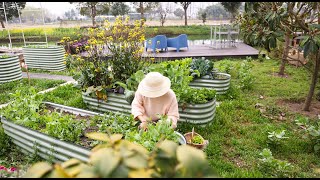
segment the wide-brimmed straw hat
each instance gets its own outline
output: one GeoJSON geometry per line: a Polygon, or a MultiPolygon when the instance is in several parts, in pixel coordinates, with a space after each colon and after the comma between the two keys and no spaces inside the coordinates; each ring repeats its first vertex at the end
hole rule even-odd
{"type": "Polygon", "coordinates": [[[143,96],[152,98],[159,97],[163,95],[169,91],[171,84],[171,83],[170,79],[164,76],[158,72],[149,72],[145,77],[139,84],[138,89],[137,91],[141,93],[143,96]]]}

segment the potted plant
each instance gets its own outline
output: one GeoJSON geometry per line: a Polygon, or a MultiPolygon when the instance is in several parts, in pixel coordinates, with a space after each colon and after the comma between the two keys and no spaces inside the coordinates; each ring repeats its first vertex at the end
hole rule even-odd
{"type": "Polygon", "coordinates": [[[190,68],[191,75],[195,78],[190,82],[190,86],[196,88],[212,88],[217,90],[217,94],[224,94],[228,90],[230,85],[231,75],[224,73],[218,72],[218,70],[214,68],[213,62],[207,59],[201,58],[197,59],[193,59],[191,64],[190,65],[191,70],[190,68]]]}
{"type": "Polygon", "coordinates": [[[65,59],[65,55],[64,57],[65,51],[63,47],[64,46],[57,46],[37,45],[29,45],[23,47],[23,54],[25,61],[25,62],[28,66],[28,68],[41,69],[52,71],[61,71],[65,69],[66,68],[65,59]]]}
{"type": "Polygon", "coordinates": [[[5,55],[0,55],[0,83],[3,83],[18,80],[22,78],[22,73],[20,65],[18,56],[17,55],[13,55],[3,54],[5,55]]]}
{"type": "Polygon", "coordinates": [[[207,144],[207,141],[199,134],[195,132],[194,133],[194,129],[193,127],[192,132],[185,133],[184,136],[186,140],[186,143],[191,146],[195,147],[199,149],[204,149],[207,144]]]}

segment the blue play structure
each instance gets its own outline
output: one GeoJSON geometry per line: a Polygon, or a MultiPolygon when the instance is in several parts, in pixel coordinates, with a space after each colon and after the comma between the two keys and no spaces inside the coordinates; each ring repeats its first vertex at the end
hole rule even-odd
{"type": "Polygon", "coordinates": [[[167,48],[167,37],[164,35],[158,35],[154,37],[147,40],[146,41],[146,46],[145,44],[146,50],[147,52],[148,48],[151,48],[153,53],[157,50],[155,49],[161,49],[161,51],[165,50],[165,51],[169,50],[167,48]]]}
{"type": "Polygon", "coordinates": [[[168,38],[164,35],[158,35],[154,37],[147,40],[146,39],[145,46],[147,52],[148,48],[152,49],[153,54],[156,50],[156,49],[160,49],[162,51],[168,51],[168,47],[171,47],[176,48],[176,51],[179,52],[180,48],[185,48],[189,49],[188,46],[187,34],[182,34],[178,36],[173,38],[168,38]]]}
{"type": "Polygon", "coordinates": [[[167,47],[171,47],[176,48],[176,51],[179,52],[180,48],[185,48],[185,46],[188,50],[188,45],[187,36],[186,34],[182,34],[178,36],[173,38],[168,38],[167,41],[167,47]]]}

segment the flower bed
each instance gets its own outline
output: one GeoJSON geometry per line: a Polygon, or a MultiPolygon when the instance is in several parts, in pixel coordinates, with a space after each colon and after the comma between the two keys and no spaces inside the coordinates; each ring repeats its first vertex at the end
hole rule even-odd
{"type": "Polygon", "coordinates": [[[230,86],[231,75],[224,73],[216,73],[217,77],[221,77],[219,78],[212,79],[204,76],[200,78],[194,78],[193,81],[190,82],[189,86],[196,88],[212,88],[216,90],[217,92],[217,94],[225,94],[229,88],[230,86]]]}
{"type": "Polygon", "coordinates": [[[19,60],[18,56],[9,56],[3,55],[5,56],[1,56],[0,61],[0,83],[3,83],[18,80],[22,78],[22,72],[19,64],[19,60]]]}
{"type": "Polygon", "coordinates": [[[191,63],[190,62],[191,74],[193,76],[193,80],[191,81],[189,85],[190,87],[199,88],[211,88],[216,90],[218,95],[219,94],[225,94],[229,88],[230,84],[231,75],[224,73],[218,72],[218,70],[214,68],[213,62],[204,58],[201,58],[197,59],[193,59],[191,63]]]}
{"type": "MultiPolygon", "coordinates": [[[[179,121],[186,122],[191,122],[189,123],[204,125],[213,121],[215,115],[216,105],[216,100],[215,99],[203,104],[191,104],[183,105],[179,104],[179,113],[180,117],[179,121]]],[[[103,112],[108,112],[108,111],[125,113],[126,114],[131,114],[131,105],[126,101],[125,97],[126,96],[122,94],[109,92],[107,95],[108,99],[107,101],[101,100],[96,99],[98,98],[91,97],[83,93],[82,98],[83,96],[83,101],[87,104],[89,108],[103,112]]]]}
{"type": "Polygon", "coordinates": [[[52,71],[60,71],[65,70],[66,67],[64,58],[65,51],[63,47],[61,46],[51,46],[47,47],[43,46],[25,46],[27,47],[23,47],[23,54],[25,61],[28,66],[28,68],[41,69],[52,71]]]}

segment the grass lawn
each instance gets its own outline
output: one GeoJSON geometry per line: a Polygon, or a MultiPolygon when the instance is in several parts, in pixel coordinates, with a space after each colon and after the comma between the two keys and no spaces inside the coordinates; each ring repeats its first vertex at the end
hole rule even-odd
{"type": "MultiPolygon", "coordinates": [[[[27,86],[28,88],[29,87],[29,83],[27,78],[23,78],[23,79],[16,81],[0,84],[0,104],[4,104],[10,101],[10,93],[11,93],[15,92],[18,88],[22,87],[26,87],[25,89],[27,90],[27,86]]],[[[37,90],[35,91],[40,91],[54,87],[65,82],[66,81],[60,80],[56,80],[38,79],[31,79],[30,82],[30,86],[32,86],[37,90]]]]}
{"type": "MultiPolygon", "coordinates": [[[[279,100],[298,101],[304,100],[308,92],[311,74],[305,68],[298,68],[291,66],[286,67],[287,78],[278,77],[272,73],[277,73],[279,66],[279,61],[273,60],[265,60],[261,62],[257,60],[249,62],[252,66],[251,73],[254,78],[254,82],[250,90],[243,90],[239,88],[247,80],[243,78],[238,78],[238,70],[234,67],[239,67],[244,60],[229,59],[214,62],[215,66],[222,69],[226,69],[232,75],[230,91],[224,95],[218,95],[217,99],[220,103],[216,110],[216,114],[213,123],[205,127],[199,127],[195,125],[183,123],[178,123],[177,131],[184,134],[191,131],[193,126],[196,132],[200,134],[209,141],[209,145],[205,150],[210,164],[218,173],[222,177],[230,178],[267,177],[314,177],[318,176],[320,165],[319,156],[314,151],[315,142],[308,137],[303,139],[303,131],[295,122],[296,118],[303,116],[298,113],[291,111],[287,108],[279,105],[279,100]],[[285,130],[285,135],[288,139],[281,139],[279,144],[272,143],[268,141],[268,133],[277,130],[285,130]],[[271,150],[273,159],[267,162],[263,163],[261,153],[265,148],[271,150]]],[[[45,100],[70,106],[87,109],[81,98],[81,91],[70,85],[59,88],[45,95],[45,100]]],[[[316,118],[310,118],[310,122],[315,122],[316,118]]]]}

